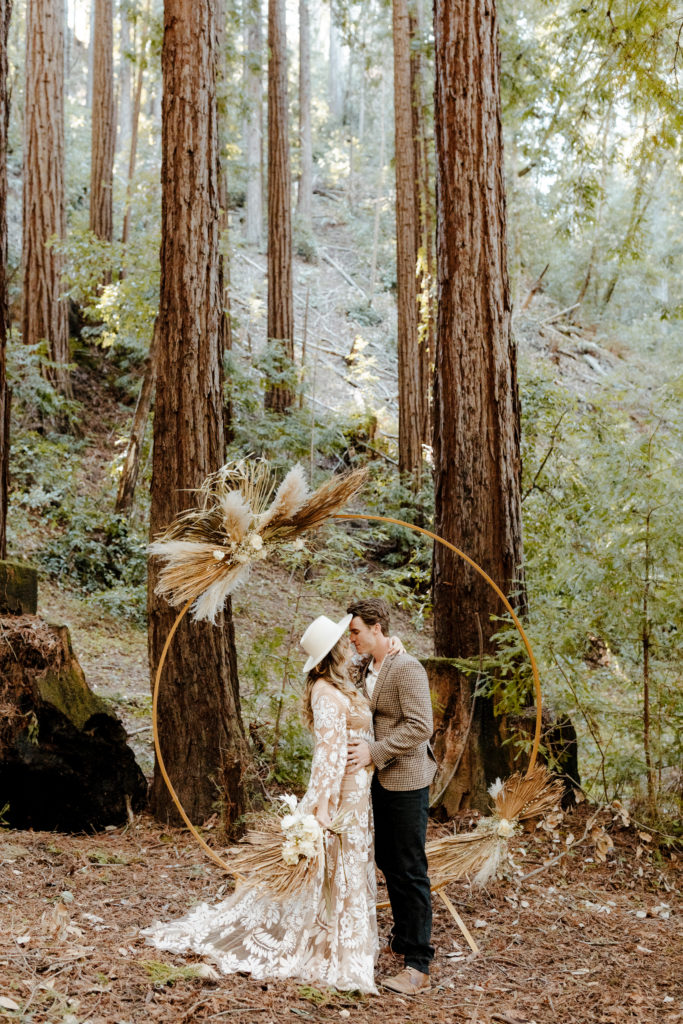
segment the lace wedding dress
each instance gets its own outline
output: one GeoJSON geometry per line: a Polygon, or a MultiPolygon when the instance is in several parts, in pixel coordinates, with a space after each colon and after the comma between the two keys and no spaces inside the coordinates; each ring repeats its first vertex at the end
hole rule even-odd
{"type": "Polygon", "coordinates": [[[287,901],[275,901],[262,888],[242,886],[228,899],[215,905],[201,904],[176,922],[158,922],[141,932],[155,947],[174,952],[193,951],[213,960],[223,973],[249,973],[259,979],[293,978],[346,990],[375,993],[374,966],[378,948],[375,902],[376,893],[370,810],[370,772],[364,769],[353,773],[346,772],[346,752],[348,739],[372,739],[372,717],[369,708],[355,709],[343,694],[322,679],[316,682],[312,695],[315,743],[309,787],[296,811],[314,813],[321,797],[328,796],[330,818],[341,812],[347,821],[342,838],[327,834],[327,888],[323,873],[301,894],[287,901]]]}

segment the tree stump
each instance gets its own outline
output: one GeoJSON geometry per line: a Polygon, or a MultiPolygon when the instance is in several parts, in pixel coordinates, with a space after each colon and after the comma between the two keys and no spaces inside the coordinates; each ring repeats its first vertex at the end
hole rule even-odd
{"type": "Polygon", "coordinates": [[[37,608],[37,570],[29,565],[0,559],[0,614],[7,613],[18,615],[35,615],[37,608]]]}
{"type": "MultiPolygon", "coordinates": [[[[489,814],[491,805],[488,786],[498,778],[504,779],[516,771],[526,771],[528,758],[513,741],[518,738],[532,742],[535,729],[536,713],[534,706],[526,709],[518,716],[496,716],[494,700],[490,697],[477,697],[471,728],[471,683],[458,669],[455,660],[447,658],[432,658],[421,661],[428,674],[434,709],[435,730],[433,744],[439,767],[432,786],[431,797],[444,815],[450,817],[464,809],[476,809],[489,814]]],[[[565,782],[566,793],[571,794],[572,787],[579,784],[577,736],[569,717],[559,718],[551,709],[543,708],[541,745],[549,752],[546,760],[540,751],[538,761],[548,760],[565,782]]]]}
{"type": "Polygon", "coordinates": [[[126,821],[128,809],[138,811],[146,805],[147,783],[126,741],[125,729],[103,700],[91,692],[72,649],[68,627],[51,625],[34,615],[0,617],[0,807],[6,820],[13,828],[69,831],[97,830],[126,821]]]}

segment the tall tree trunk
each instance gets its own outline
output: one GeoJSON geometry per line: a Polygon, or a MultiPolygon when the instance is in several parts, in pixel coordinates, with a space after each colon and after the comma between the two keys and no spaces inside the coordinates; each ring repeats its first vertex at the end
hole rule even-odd
{"type": "MultiPolygon", "coordinates": [[[[124,248],[128,242],[130,227],[130,211],[134,176],[136,164],[140,114],[144,72],[147,65],[147,44],[149,33],[149,23],[151,0],[147,0],[141,34],[140,52],[137,61],[137,68],[131,125],[129,159],[125,209],[121,240],[124,248]]],[[[122,268],[122,277],[125,270],[122,268]]]]}
{"type": "MultiPolygon", "coordinates": [[[[216,0],[216,65],[218,136],[218,156],[219,160],[218,179],[220,248],[219,253],[219,270],[222,310],[220,342],[221,358],[232,349],[232,339],[230,305],[230,271],[228,235],[229,231],[229,209],[227,150],[229,139],[226,92],[228,79],[228,73],[225,43],[226,13],[224,0],[216,0]]],[[[225,435],[226,442],[231,440],[233,435],[232,420],[232,402],[224,402],[223,408],[225,435]]]]}
{"type": "MultiPolygon", "coordinates": [[[[213,0],[165,0],[162,58],[163,94],[162,139],[162,224],[159,338],[150,521],[152,537],[193,501],[192,490],[221,465],[224,455],[220,334],[222,317],[219,268],[218,144],[215,75],[215,9],[213,0]]],[[[243,766],[246,748],[241,717],[231,608],[228,602],[220,628],[184,619],[174,638],[165,668],[159,711],[160,742],[169,773],[188,815],[195,823],[206,819],[220,799],[226,819],[232,822],[244,808],[243,766]]],[[[176,613],[154,594],[159,569],[151,562],[148,589],[150,663],[154,672],[176,613]]],[[[152,812],[161,820],[178,820],[174,807],[156,765],[151,794],[152,812]]]]}
{"type": "Polygon", "coordinates": [[[159,344],[158,317],[155,321],[152,341],[146,360],[141,386],[135,408],[131,430],[118,488],[115,506],[115,511],[120,514],[129,515],[132,509],[140,462],[141,453],[147,424],[153,400],[156,377],[159,344]]]}
{"type": "Polygon", "coordinates": [[[95,41],[92,110],[92,133],[89,229],[98,237],[106,241],[113,241],[113,170],[116,134],[116,115],[114,98],[113,43],[113,0],[95,0],[95,41]]]}
{"type": "Polygon", "coordinates": [[[9,101],[7,85],[8,65],[7,40],[12,6],[9,1],[0,5],[0,560],[6,557],[6,538],[9,472],[10,432],[9,414],[11,394],[7,385],[6,370],[6,342],[9,319],[7,285],[7,141],[9,117],[9,101]]]}
{"type": "Polygon", "coordinates": [[[265,394],[265,408],[282,413],[292,405],[294,396],[289,379],[293,361],[293,330],[292,249],[291,220],[291,176],[289,152],[286,49],[285,0],[268,0],[268,47],[269,53],[268,76],[268,315],[267,320],[268,342],[272,352],[271,371],[265,394]]]}
{"type": "Polygon", "coordinates": [[[303,225],[309,230],[312,226],[312,146],[311,123],[311,68],[309,0],[299,0],[299,129],[301,170],[298,184],[297,213],[303,225]]]}
{"type": "Polygon", "coordinates": [[[94,75],[95,33],[95,10],[96,0],[89,0],[89,24],[88,63],[88,72],[86,90],[86,108],[92,109],[94,75]]]}
{"type": "Polygon", "coordinates": [[[342,69],[342,55],[340,35],[336,20],[336,7],[335,0],[330,0],[329,62],[328,67],[328,103],[331,116],[335,122],[341,122],[344,110],[344,99],[342,69]]]}
{"type": "Polygon", "coordinates": [[[410,11],[410,57],[414,155],[416,175],[416,249],[418,256],[418,268],[416,286],[418,309],[418,334],[420,433],[422,443],[430,446],[432,438],[432,374],[435,334],[435,315],[433,294],[435,257],[434,248],[434,222],[430,184],[433,177],[425,119],[424,75],[422,56],[422,25],[421,0],[415,0],[410,11]]]}
{"type": "Polygon", "coordinates": [[[421,408],[416,285],[418,214],[416,207],[417,177],[413,139],[413,110],[411,82],[409,17],[407,0],[393,0],[394,79],[397,276],[398,300],[399,451],[399,469],[417,488],[421,474],[421,408]]]}
{"type": "MultiPolygon", "coordinates": [[[[509,285],[506,263],[506,223],[500,112],[498,32],[495,4],[490,0],[435,0],[435,17],[438,311],[434,405],[435,531],[470,555],[518,606],[524,606],[524,591],[520,576],[522,558],[519,411],[515,349],[511,338],[509,285]]],[[[435,647],[437,656],[477,659],[493,649],[491,638],[499,627],[492,617],[503,611],[494,591],[456,556],[437,543],[434,554],[433,586],[435,647]]],[[[487,782],[509,770],[510,749],[501,747],[505,723],[494,717],[491,700],[478,697],[476,713],[461,771],[469,775],[458,783],[466,801],[485,806],[487,782]]],[[[464,728],[464,722],[445,722],[445,728],[464,728]]]]}
{"type": "Polygon", "coordinates": [[[245,19],[247,23],[246,36],[246,50],[244,60],[245,93],[247,101],[247,115],[245,119],[247,185],[246,192],[245,239],[248,244],[261,246],[263,222],[262,175],[262,117],[263,97],[262,76],[263,42],[261,5],[260,0],[246,0],[245,19]]]}
{"type": "MultiPolygon", "coordinates": [[[[64,119],[63,0],[29,0],[27,8],[26,51],[26,79],[24,125],[23,212],[23,286],[22,337],[25,344],[34,345],[46,340],[50,359],[57,364],[67,364],[69,357],[68,334],[68,314],[66,303],[60,298],[63,258],[49,243],[53,238],[64,239],[66,226],[64,183],[64,119]]],[[[49,370],[48,375],[63,391],[69,389],[66,369],[59,366],[56,370],[49,370]]]]}
{"type": "Polygon", "coordinates": [[[132,104],[131,98],[132,62],[133,51],[131,44],[131,23],[129,15],[129,8],[127,4],[120,4],[120,47],[118,81],[118,126],[117,149],[121,149],[130,137],[131,129],[132,104]]]}
{"type": "Polygon", "coordinates": [[[386,141],[386,94],[384,73],[382,70],[380,82],[379,119],[380,123],[379,160],[377,188],[377,194],[375,200],[370,282],[370,295],[374,300],[377,280],[377,263],[379,243],[379,235],[381,208],[384,200],[385,157],[386,141]]]}

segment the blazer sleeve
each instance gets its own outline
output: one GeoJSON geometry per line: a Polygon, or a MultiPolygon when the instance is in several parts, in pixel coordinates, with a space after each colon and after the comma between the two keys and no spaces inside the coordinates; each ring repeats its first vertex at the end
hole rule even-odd
{"type": "Polygon", "coordinates": [[[417,661],[411,659],[408,663],[397,668],[394,685],[401,712],[400,719],[395,727],[383,739],[369,743],[372,760],[376,767],[381,770],[386,767],[396,758],[412,752],[430,739],[433,731],[433,714],[428,679],[425,671],[417,661]]]}

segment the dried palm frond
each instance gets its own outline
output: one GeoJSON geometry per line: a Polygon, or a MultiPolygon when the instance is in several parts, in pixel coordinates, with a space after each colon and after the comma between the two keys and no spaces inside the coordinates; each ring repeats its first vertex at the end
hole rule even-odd
{"type": "Polygon", "coordinates": [[[298,894],[316,877],[322,866],[320,860],[303,858],[295,865],[287,865],[283,859],[283,836],[280,818],[274,816],[271,820],[265,817],[257,829],[248,832],[242,841],[228,856],[228,863],[239,884],[249,884],[264,889],[275,900],[286,900],[298,894]]]}
{"type": "Polygon", "coordinates": [[[281,484],[270,507],[261,516],[259,522],[259,529],[262,533],[267,529],[270,534],[287,522],[291,521],[309,496],[309,489],[304,476],[304,471],[300,464],[296,464],[289,472],[281,484]]]}
{"type": "Polygon", "coordinates": [[[345,504],[360,488],[367,478],[367,469],[357,469],[345,475],[332,477],[311,494],[293,516],[280,523],[277,529],[287,528],[288,535],[293,536],[319,525],[345,504]]]}
{"type": "Polygon", "coordinates": [[[470,876],[474,884],[481,885],[496,877],[509,858],[508,840],[518,831],[520,822],[547,813],[561,797],[563,787],[561,782],[551,777],[546,767],[541,765],[525,776],[517,772],[502,784],[499,779],[489,790],[494,800],[493,815],[481,819],[473,832],[450,836],[430,842],[426,846],[432,888],[439,888],[450,882],[470,876]]]}
{"type": "Polygon", "coordinates": [[[330,479],[313,493],[309,494],[301,466],[296,466],[287,474],[269,506],[277,484],[266,460],[244,460],[226,465],[206,479],[198,491],[196,507],[183,511],[150,546],[149,552],[165,560],[155,591],[175,607],[193,601],[193,618],[215,622],[228,596],[246,576],[251,562],[264,558],[276,543],[286,542],[321,524],[344,505],[358,490],[367,476],[364,469],[330,479]]]}
{"type": "Polygon", "coordinates": [[[553,779],[544,765],[538,765],[527,775],[518,772],[505,781],[504,785],[494,796],[496,810],[501,819],[524,821],[533,818],[540,817],[551,810],[554,805],[560,800],[564,789],[563,784],[559,779],[553,779]]]}

